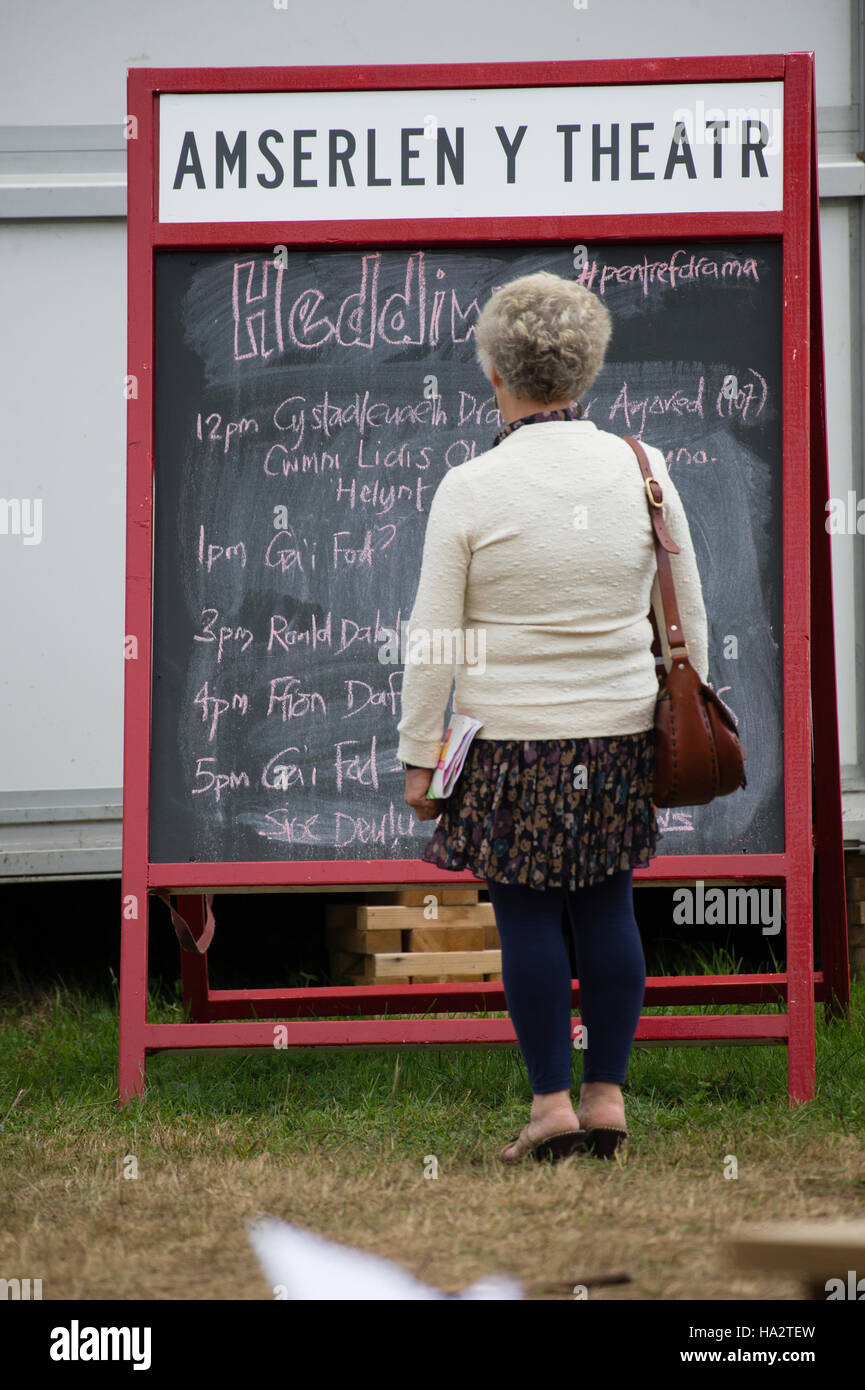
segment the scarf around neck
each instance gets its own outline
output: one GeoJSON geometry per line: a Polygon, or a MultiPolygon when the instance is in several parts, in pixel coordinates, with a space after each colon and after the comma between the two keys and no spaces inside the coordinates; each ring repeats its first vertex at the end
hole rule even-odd
{"type": "Polygon", "coordinates": [[[495,447],[508,435],[520,426],[536,422],[551,420],[574,420],[582,417],[582,407],[578,401],[574,405],[557,410],[536,412],[507,423],[496,435],[491,446],[495,447]]]}

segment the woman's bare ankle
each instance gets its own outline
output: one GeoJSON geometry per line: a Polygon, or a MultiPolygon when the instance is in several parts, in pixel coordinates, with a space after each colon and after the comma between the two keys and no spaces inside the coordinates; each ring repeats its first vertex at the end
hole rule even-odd
{"type": "Polygon", "coordinates": [[[570,1089],[558,1092],[537,1094],[533,1096],[530,1119],[534,1123],[555,1117],[560,1121],[572,1123],[578,1120],[570,1089]]]}
{"type": "Polygon", "coordinates": [[[624,1127],[624,1103],[621,1086],[616,1083],[600,1082],[587,1082],[581,1086],[578,1114],[582,1127],[587,1128],[610,1126],[617,1127],[624,1127]]]}

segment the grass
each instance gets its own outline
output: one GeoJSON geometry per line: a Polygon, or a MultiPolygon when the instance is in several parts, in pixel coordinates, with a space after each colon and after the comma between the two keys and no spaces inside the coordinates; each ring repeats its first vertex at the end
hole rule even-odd
{"type": "MultiPolygon", "coordinates": [[[[68,989],[36,990],[20,978],[3,999],[0,1048],[0,1275],[42,1278],[44,1298],[269,1298],[271,1294],[245,1239],[244,1222],[260,1214],[275,1215],[400,1262],[421,1278],[454,1290],[487,1273],[508,1271],[524,1281],[533,1297],[566,1296],[573,1284],[623,1271],[631,1282],[592,1287],[592,1299],[800,1298],[796,1280],[736,1271],[725,1245],[735,1226],[757,1219],[865,1219],[865,980],[854,984],[853,1024],[827,1024],[817,1010],[817,1092],[809,1105],[789,1107],[784,1047],[634,1048],[625,1095],[631,1141],[627,1156],[609,1165],[583,1158],[563,1165],[503,1167],[496,1152],[525,1123],[531,1094],[517,1049],[389,1049],[376,1053],[255,1052],[166,1055],[149,1060],[146,1097],[119,1111],[116,1100],[117,996],[68,989]],[[733,1156],[737,1179],[725,1180],[733,1156]]],[[[150,1001],[154,1021],[182,1019],[179,1002],[159,995],[150,1001]]],[[[707,973],[735,971],[736,962],[717,956],[699,963],[707,973]]]]}

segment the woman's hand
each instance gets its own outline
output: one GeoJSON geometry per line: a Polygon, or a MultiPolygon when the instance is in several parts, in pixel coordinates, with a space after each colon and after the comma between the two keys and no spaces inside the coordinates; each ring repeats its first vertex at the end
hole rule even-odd
{"type": "Polygon", "coordinates": [[[436,818],[443,812],[445,803],[443,799],[428,799],[426,793],[432,779],[434,769],[416,768],[405,772],[405,802],[415,813],[419,820],[426,820],[436,818]]]}

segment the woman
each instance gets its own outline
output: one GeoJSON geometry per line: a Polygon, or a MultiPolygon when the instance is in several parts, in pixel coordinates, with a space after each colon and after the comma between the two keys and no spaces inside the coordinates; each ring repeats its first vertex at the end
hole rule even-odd
{"type": "MultiPolygon", "coordinates": [[[[436,630],[463,632],[466,652],[483,655],[464,664],[408,661],[404,673],[398,754],[406,769],[405,801],[421,819],[440,818],[422,858],[449,871],[470,869],[487,883],[501,941],[503,988],[534,1093],[529,1122],[499,1156],[508,1163],[530,1155],[555,1159],[583,1150],[608,1158],[627,1137],[622,1089],[645,990],[645,963],[633,903],[633,870],[654,854],[658,836],[652,799],[657,682],[649,607],[658,614],[665,665],[670,667],[646,492],[634,452],[623,440],[584,418],[578,402],[600,371],[611,332],[609,313],[597,297],[577,283],[543,271],[515,279],[493,293],[477,320],[476,356],[495,391],[503,423],[489,450],[446,473],[432,499],[410,632],[427,630],[433,653],[453,652],[453,645],[431,640],[436,630]],[[452,680],[455,676],[454,709],[483,721],[449,799],[425,800],[439,748],[452,680]],[[571,1100],[571,966],[561,926],[563,902],[567,906],[580,984],[583,1072],[578,1111],[571,1100]]],[[[664,493],[664,519],[680,551],[670,557],[690,660],[707,681],[707,619],[686,514],[659,449],[643,444],[664,493]]]]}

